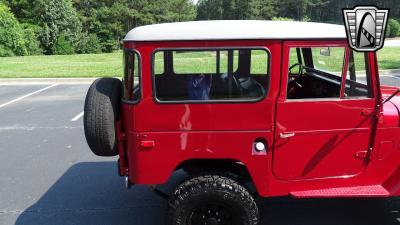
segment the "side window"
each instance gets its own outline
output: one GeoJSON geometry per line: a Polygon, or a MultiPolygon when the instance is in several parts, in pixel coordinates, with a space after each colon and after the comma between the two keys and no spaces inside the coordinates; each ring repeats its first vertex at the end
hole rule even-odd
{"type": "Polygon", "coordinates": [[[123,99],[127,101],[138,101],[140,98],[140,61],[139,63],[140,58],[137,52],[130,50],[132,49],[128,49],[124,51],[124,65],[123,88],[123,99]]]}
{"type": "Polygon", "coordinates": [[[164,56],[165,58],[164,52],[157,52],[157,54],[155,54],[155,58],[154,60],[156,65],[158,65],[153,69],[155,70],[155,74],[163,74],[165,69],[164,60],[164,56]]]}
{"type": "Polygon", "coordinates": [[[362,53],[351,51],[349,58],[348,71],[347,70],[346,80],[345,97],[351,98],[352,97],[371,97],[372,93],[371,88],[370,73],[368,65],[368,60],[367,53],[362,53]]]}
{"type": "Polygon", "coordinates": [[[266,52],[263,50],[255,50],[251,51],[251,57],[250,74],[254,76],[262,76],[265,72],[269,70],[268,68],[269,64],[264,62],[268,62],[268,55],[264,53],[266,52]]]}
{"type": "MultiPolygon", "coordinates": [[[[229,51],[227,50],[221,50],[216,53],[220,55],[218,56],[216,56],[220,58],[219,69],[220,67],[220,73],[228,73],[228,59],[229,51]]],[[[233,71],[237,71],[238,67],[239,50],[233,50],[233,71]]]]}
{"type": "Polygon", "coordinates": [[[313,59],[314,69],[341,77],[342,75],[344,63],[345,52],[345,48],[343,47],[329,47],[327,48],[312,48],[312,53],[313,59]]]}
{"type": "Polygon", "coordinates": [[[197,50],[166,50],[156,52],[153,58],[154,84],[155,97],[162,102],[197,101],[201,102],[216,101],[255,101],[265,96],[267,91],[269,76],[269,55],[267,51],[263,49],[215,49],[197,50]],[[160,70],[163,65],[170,65],[165,68],[173,67],[172,69],[160,70]],[[158,55],[168,55],[172,57],[162,57],[158,55]]]}
{"type": "Polygon", "coordinates": [[[198,52],[190,51],[173,51],[173,65],[174,73],[177,74],[187,75],[188,74],[215,74],[217,69],[216,66],[217,64],[216,51],[196,51],[198,52]]]}
{"type": "Polygon", "coordinates": [[[313,47],[297,48],[295,47],[290,49],[289,54],[289,67],[288,76],[287,99],[309,99],[332,98],[340,98],[341,83],[345,56],[345,47],[313,47]]]}

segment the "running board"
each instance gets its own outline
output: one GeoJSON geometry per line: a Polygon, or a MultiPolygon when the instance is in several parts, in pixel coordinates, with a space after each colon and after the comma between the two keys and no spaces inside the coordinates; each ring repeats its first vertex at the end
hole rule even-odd
{"type": "Polygon", "coordinates": [[[390,194],[385,188],[379,185],[372,185],[370,186],[357,186],[353,187],[335,188],[324,189],[292,192],[289,193],[296,198],[326,198],[349,197],[388,197],[390,194]]]}

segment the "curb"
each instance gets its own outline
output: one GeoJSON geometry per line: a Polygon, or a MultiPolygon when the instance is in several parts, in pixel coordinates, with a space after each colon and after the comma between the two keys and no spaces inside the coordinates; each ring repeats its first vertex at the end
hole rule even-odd
{"type": "Polygon", "coordinates": [[[393,70],[379,70],[379,75],[389,76],[394,75],[400,75],[400,69],[395,69],[393,70]]]}

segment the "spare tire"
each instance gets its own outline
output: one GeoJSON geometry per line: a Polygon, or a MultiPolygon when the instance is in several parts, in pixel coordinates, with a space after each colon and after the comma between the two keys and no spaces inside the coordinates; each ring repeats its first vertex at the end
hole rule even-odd
{"type": "Polygon", "coordinates": [[[93,82],[87,93],[84,108],[84,126],[85,136],[88,144],[93,153],[99,156],[113,156],[118,155],[116,125],[116,121],[119,115],[119,110],[121,98],[121,93],[122,83],[119,79],[113,78],[99,78],[93,82]]]}

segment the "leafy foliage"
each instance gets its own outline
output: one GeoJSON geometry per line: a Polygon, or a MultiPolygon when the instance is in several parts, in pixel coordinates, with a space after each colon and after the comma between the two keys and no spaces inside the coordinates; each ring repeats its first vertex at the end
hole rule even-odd
{"type": "Polygon", "coordinates": [[[38,40],[38,36],[40,32],[41,28],[39,26],[28,23],[23,23],[25,24],[21,24],[23,28],[24,32],[23,30],[24,35],[23,36],[28,56],[29,55],[39,55],[43,54],[43,49],[41,49],[40,44],[40,42],[38,40]]]}
{"type": "Polygon", "coordinates": [[[52,49],[53,54],[58,55],[67,55],[74,54],[75,52],[75,50],[71,42],[72,41],[67,40],[67,35],[65,34],[61,34],[57,39],[52,49]]]}
{"type": "Polygon", "coordinates": [[[383,1],[371,0],[250,0],[246,1],[236,0],[199,0],[197,13],[197,19],[201,20],[218,19],[271,19],[275,17],[280,18],[290,18],[301,21],[317,21],[338,23],[341,24],[343,20],[342,9],[345,8],[351,8],[357,5],[375,5],[382,8],[391,8],[391,17],[400,17],[400,7],[397,7],[398,3],[398,0],[387,0],[383,1]]]}
{"type": "MultiPolygon", "coordinates": [[[[72,6],[72,2],[69,0],[47,0],[41,22],[43,23],[44,27],[43,31],[40,36],[42,46],[45,54],[51,54],[55,53],[55,46],[62,33],[63,38],[68,39],[68,43],[74,43],[77,41],[82,28],[81,23],[77,15],[76,10],[72,6]]],[[[64,40],[60,42],[64,44],[64,40]]]]}
{"type": "Polygon", "coordinates": [[[273,17],[272,20],[275,21],[294,21],[294,19],[285,17],[273,17]]]}
{"type": "Polygon", "coordinates": [[[96,34],[100,42],[102,51],[109,52],[120,49],[122,40],[127,32],[131,29],[138,26],[156,23],[182,21],[194,20],[196,13],[195,5],[189,0],[135,0],[137,1],[123,0],[110,1],[106,0],[74,0],[74,5],[82,22],[83,32],[96,34]]]}
{"type": "MultiPolygon", "coordinates": [[[[201,0],[195,5],[192,0],[0,0],[0,4],[5,4],[0,7],[0,33],[0,55],[53,54],[57,53],[64,54],[72,50],[76,53],[88,53],[111,52],[121,49],[123,39],[127,32],[133,28],[138,26],[156,23],[197,20],[218,20],[222,19],[233,20],[249,19],[274,20],[293,20],[326,22],[342,24],[343,19],[342,8],[351,8],[355,5],[376,5],[382,8],[391,8],[390,18],[400,18],[400,7],[397,7],[399,0],[387,0],[383,1],[373,0],[245,0],[201,0]]],[[[394,20],[390,20],[387,35],[394,36],[399,36],[400,25],[394,20]]]]}
{"type": "Polygon", "coordinates": [[[11,56],[16,55],[20,56],[28,54],[26,49],[23,34],[23,30],[19,23],[11,12],[10,9],[3,4],[0,3],[0,56],[11,56]]]}
{"type": "Polygon", "coordinates": [[[387,36],[392,37],[399,36],[400,34],[400,22],[394,19],[389,19],[388,24],[387,32],[387,36]]]}
{"type": "Polygon", "coordinates": [[[83,54],[95,54],[100,53],[102,52],[102,48],[101,44],[99,40],[95,34],[92,34],[82,33],[78,41],[75,46],[76,52],[76,53],[83,54]]]}

